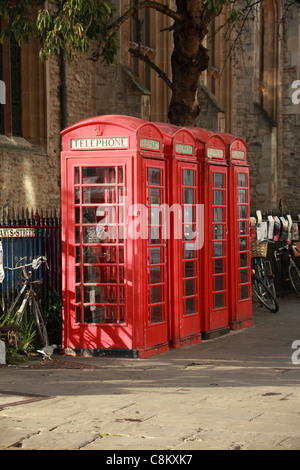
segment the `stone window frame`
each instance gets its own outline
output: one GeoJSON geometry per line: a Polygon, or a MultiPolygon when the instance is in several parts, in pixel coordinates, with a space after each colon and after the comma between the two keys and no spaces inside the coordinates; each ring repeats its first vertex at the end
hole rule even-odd
{"type": "MultiPolygon", "coordinates": [[[[38,148],[45,150],[46,142],[46,78],[45,65],[39,60],[39,46],[37,38],[31,38],[29,45],[22,42],[20,46],[7,40],[0,46],[0,79],[5,83],[5,104],[0,104],[0,134],[12,138],[23,138],[38,148]]],[[[1,18],[0,20],[0,31],[1,29],[1,18]]]]}

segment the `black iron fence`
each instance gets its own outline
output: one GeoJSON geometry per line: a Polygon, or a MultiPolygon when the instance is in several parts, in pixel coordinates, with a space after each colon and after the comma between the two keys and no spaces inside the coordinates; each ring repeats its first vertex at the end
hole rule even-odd
{"type": "MultiPolygon", "coordinates": [[[[30,263],[34,257],[42,255],[47,257],[49,269],[45,269],[44,265],[34,274],[35,278],[43,278],[43,283],[41,287],[41,295],[44,302],[48,305],[54,295],[61,298],[61,219],[59,210],[36,210],[5,208],[0,208],[0,238],[2,242],[4,259],[4,266],[13,267],[19,262],[30,263]]],[[[270,261],[275,278],[276,291],[279,296],[286,295],[292,292],[291,286],[288,277],[288,260],[287,256],[281,256],[277,262],[273,253],[286,243],[285,235],[281,234],[280,241],[270,240],[268,244],[267,259],[270,261]]],[[[8,306],[15,296],[20,286],[19,274],[6,271],[4,280],[0,287],[1,300],[8,306]]],[[[285,215],[280,211],[261,212],[263,222],[267,221],[269,215],[287,218],[288,211],[285,215]]],[[[300,226],[298,213],[291,213],[292,220],[300,226]]],[[[256,210],[251,210],[251,217],[257,217],[256,210]]]]}
{"type": "MultiPolygon", "coordinates": [[[[0,238],[3,248],[3,265],[9,267],[15,267],[18,263],[23,264],[30,263],[34,258],[42,255],[47,257],[49,269],[43,264],[34,274],[34,280],[43,278],[40,294],[43,302],[48,306],[53,295],[61,297],[61,221],[59,211],[36,210],[5,208],[0,208],[0,238]]],[[[1,298],[5,305],[9,305],[15,296],[20,286],[20,276],[17,271],[13,272],[5,270],[5,277],[0,287],[1,298]]]]}

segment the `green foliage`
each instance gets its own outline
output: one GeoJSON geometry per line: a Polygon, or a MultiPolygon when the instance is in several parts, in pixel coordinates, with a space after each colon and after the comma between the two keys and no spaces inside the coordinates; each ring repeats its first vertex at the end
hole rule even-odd
{"type": "Polygon", "coordinates": [[[204,9],[205,13],[208,15],[218,16],[221,12],[224,6],[226,6],[229,4],[229,0],[202,0],[202,2],[204,9]]]}
{"type": "Polygon", "coordinates": [[[10,345],[11,344],[6,344],[6,363],[9,364],[15,364],[18,358],[18,355],[16,350],[15,347],[10,345]]]}
{"type": "MultiPolygon", "coordinates": [[[[12,5],[12,1],[0,0],[0,16],[3,16],[7,23],[0,36],[0,42],[13,37],[20,44],[21,39],[28,41],[31,35],[37,36],[41,44],[40,57],[44,62],[51,56],[58,55],[62,51],[66,59],[72,61],[78,53],[85,53],[89,51],[92,41],[100,38],[107,39],[107,26],[115,11],[115,7],[110,0],[57,0],[55,5],[51,1],[52,8],[42,9],[43,2],[36,0],[23,0],[12,5]],[[37,16],[33,14],[33,7],[37,7],[37,16]]],[[[117,50],[116,35],[112,35],[108,41],[103,52],[104,60],[109,63],[113,62],[117,50]]]]}
{"type": "MultiPolygon", "coordinates": [[[[22,320],[20,324],[20,329],[15,336],[8,332],[2,336],[1,340],[4,340],[6,347],[6,361],[10,364],[15,362],[18,358],[17,350],[21,350],[27,355],[34,347],[34,343],[37,337],[34,323],[31,316],[28,312],[23,315],[22,320]]],[[[3,300],[2,307],[2,312],[0,315],[0,326],[8,326],[15,325],[15,319],[16,313],[14,312],[6,314],[5,312],[6,310],[5,305],[3,300]]]]}
{"type": "Polygon", "coordinates": [[[32,12],[33,7],[40,7],[44,3],[40,0],[27,0],[12,2],[9,0],[0,0],[0,17],[3,17],[6,27],[2,26],[2,31],[0,35],[0,41],[1,43],[6,39],[10,40],[14,38],[20,46],[22,38],[27,44],[29,41],[31,36],[37,34],[37,29],[35,21],[33,21],[32,12]]]}
{"type": "Polygon", "coordinates": [[[232,9],[229,14],[228,16],[227,23],[232,24],[238,24],[244,16],[244,12],[242,10],[238,9],[232,9]]]}
{"type": "MultiPolygon", "coordinates": [[[[40,57],[44,62],[51,56],[57,56],[62,52],[67,60],[72,61],[77,54],[86,53],[90,50],[92,41],[97,40],[98,46],[101,51],[101,60],[109,64],[114,63],[117,51],[117,33],[109,34],[109,26],[116,9],[110,0],[49,0],[47,9],[44,8],[43,0],[22,0],[14,3],[9,0],[0,0],[0,14],[4,19],[4,26],[0,36],[0,43],[7,39],[11,40],[13,38],[20,44],[21,40],[28,42],[32,35],[37,36],[41,44],[40,57]]],[[[202,6],[202,14],[209,19],[220,14],[223,8],[230,4],[230,0],[201,0],[202,6]]],[[[238,23],[243,15],[241,10],[233,8],[229,13],[228,24],[238,23]]]]}
{"type": "Polygon", "coordinates": [[[34,347],[34,343],[36,339],[37,335],[32,317],[28,318],[28,314],[25,314],[22,319],[22,321],[20,325],[20,329],[18,341],[18,348],[24,351],[29,352],[34,347]]]}
{"type": "Polygon", "coordinates": [[[2,326],[6,326],[13,325],[15,320],[16,314],[15,312],[9,312],[9,311],[6,307],[4,299],[2,298],[1,310],[0,315],[0,327],[2,326]]]}
{"type": "MultiPolygon", "coordinates": [[[[91,45],[91,41],[101,37],[105,37],[107,25],[115,10],[114,6],[107,0],[70,0],[60,2],[56,12],[52,13],[48,10],[40,10],[37,19],[37,27],[40,40],[43,45],[39,56],[45,61],[50,55],[57,55],[62,50],[66,58],[70,61],[74,59],[77,53],[85,53],[89,51],[91,45]]],[[[109,63],[111,60],[110,55],[111,49],[109,47],[107,56],[109,63]]]]}
{"type": "MultiPolygon", "coordinates": [[[[19,325],[20,328],[16,336],[17,342],[17,347],[16,349],[15,337],[8,333],[3,334],[1,339],[5,341],[6,347],[6,360],[8,364],[12,364],[20,360],[20,357],[16,351],[21,351],[27,356],[23,356],[23,358],[30,357],[30,352],[41,346],[31,311],[29,309],[25,311],[19,325]]],[[[50,342],[59,344],[61,343],[62,321],[62,301],[61,294],[54,290],[48,293],[47,299],[43,303],[42,313],[46,324],[50,342]]],[[[2,299],[2,305],[0,311],[0,325],[10,326],[15,324],[16,310],[8,315],[6,305],[2,299]]]]}
{"type": "MultiPolygon", "coordinates": [[[[224,7],[230,5],[230,0],[202,0],[204,10],[204,14],[209,15],[207,16],[213,17],[218,16],[222,11],[224,7]]],[[[228,14],[227,21],[228,24],[238,24],[244,15],[244,12],[240,9],[232,7],[227,13],[228,14]]]]}

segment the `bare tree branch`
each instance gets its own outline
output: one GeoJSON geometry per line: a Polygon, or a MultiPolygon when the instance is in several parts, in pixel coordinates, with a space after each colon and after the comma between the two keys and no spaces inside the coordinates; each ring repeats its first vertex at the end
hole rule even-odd
{"type": "Polygon", "coordinates": [[[97,50],[92,54],[92,60],[96,60],[100,57],[101,53],[106,41],[114,34],[118,31],[121,25],[128,19],[142,9],[151,8],[163,14],[168,16],[176,21],[182,21],[182,15],[175,11],[171,9],[167,6],[155,1],[149,0],[145,0],[135,5],[129,9],[121,16],[117,20],[107,27],[107,31],[106,36],[99,39],[97,50]]]}
{"type": "Polygon", "coordinates": [[[132,48],[128,48],[129,52],[135,57],[141,60],[151,67],[152,69],[156,71],[159,76],[167,85],[172,91],[173,89],[173,85],[172,83],[164,72],[153,62],[145,55],[140,51],[132,48]]]}
{"type": "Polygon", "coordinates": [[[155,1],[149,0],[145,0],[135,5],[128,10],[113,23],[108,26],[108,31],[113,32],[119,29],[119,28],[128,18],[132,16],[136,13],[141,9],[147,8],[151,8],[160,12],[179,22],[182,21],[182,15],[175,11],[171,9],[167,6],[155,1]]]}
{"type": "MultiPolygon", "coordinates": [[[[247,30],[247,24],[248,20],[251,20],[250,15],[254,13],[255,8],[262,4],[263,4],[263,0],[246,0],[245,4],[239,7],[243,14],[239,23],[228,24],[228,19],[216,29],[215,34],[219,32],[222,28],[227,27],[227,31],[224,37],[225,39],[230,45],[227,55],[225,59],[223,68],[220,74],[221,77],[225,68],[226,62],[230,57],[234,57],[235,50],[240,47],[243,52],[244,56],[246,53],[241,44],[242,36],[247,30]],[[234,35],[233,42],[230,42],[230,38],[234,35]]],[[[294,6],[300,8],[300,0],[289,0],[285,5],[284,10],[277,26],[279,27],[279,23],[283,22],[289,9],[294,6]]],[[[239,5],[239,0],[231,0],[230,2],[231,6],[239,5]]]]}

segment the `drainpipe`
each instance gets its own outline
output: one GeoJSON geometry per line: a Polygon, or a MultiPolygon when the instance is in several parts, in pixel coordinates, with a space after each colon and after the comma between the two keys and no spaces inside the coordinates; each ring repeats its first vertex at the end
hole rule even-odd
{"type": "Polygon", "coordinates": [[[61,130],[62,130],[68,126],[67,119],[67,93],[66,72],[66,66],[64,58],[62,48],[60,51],[59,61],[60,75],[59,95],[60,99],[60,115],[61,113],[60,120],[61,130]]]}

